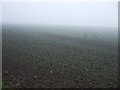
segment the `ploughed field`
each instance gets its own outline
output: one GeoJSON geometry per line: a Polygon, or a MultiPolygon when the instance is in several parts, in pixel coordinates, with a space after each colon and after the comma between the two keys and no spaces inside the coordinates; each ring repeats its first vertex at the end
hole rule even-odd
{"type": "Polygon", "coordinates": [[[117,87],[118,81],[118,70],[117,72],[118,66],[118,57],[117,38],[117,34],[105,29],[100,31],[101,30],[96,30],[88,28],[62,27],[40,26],[17,26],[3,25],[3,29],[2,33],[3,37],[2,47],[2,65],[3,71],[2,75],[3,83],[3,88],[81,88],[94,87],[92,88],[101,87],[106,87],[104,88],[113,87],[117,87]]]}

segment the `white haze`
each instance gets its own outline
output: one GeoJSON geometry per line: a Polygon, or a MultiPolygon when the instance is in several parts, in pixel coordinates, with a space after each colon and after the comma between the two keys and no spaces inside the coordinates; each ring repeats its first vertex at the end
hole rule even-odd
{"type": "Polygon", "coordinates": [[[83,26],[100,27],[114,27],[114,28],[118,27],[118,8],[117,3],[112,3],[112,2],[110,3],[4,3],[2,6],[2,12],[3,20],[3,24],[33,24],[42,25],[72,25],[83,26]]]}

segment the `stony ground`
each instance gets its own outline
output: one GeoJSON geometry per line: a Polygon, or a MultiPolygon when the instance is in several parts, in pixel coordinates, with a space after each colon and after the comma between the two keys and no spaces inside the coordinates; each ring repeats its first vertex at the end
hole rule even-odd
{"type": "Polygon", "coordinates": [[[98,39],[95,39],[95,40],[83,38],[76,38],[59,35],[52,34],[48,33],[35,31],[33,32],[27,32],[24,30],[15,30],[15,28],[11,27],[7,28],[9,29],[3,29],[3,62],[3,87],[22,88],[31,88],[29,87],[36,88],[78,88],[91,87],[95,88],[96,87],[117,87],[117,81],[118,83],[117,76],[118,78],[117,69],[118,65],[117,64],[118,61],[117,56],[118,56],[117,49],[117,45],[118,44],[105,41],[103,41],[97,38],[97,36],[93,33],[92,35],[98,39]]]}

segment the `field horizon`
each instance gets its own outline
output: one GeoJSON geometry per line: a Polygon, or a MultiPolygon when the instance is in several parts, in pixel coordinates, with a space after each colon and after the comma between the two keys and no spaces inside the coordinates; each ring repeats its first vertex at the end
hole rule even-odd
{"type": "Polygon", "coordinates": [[[4,83],[3,88],[9,87],[16,88],[90,88],[90,87],[94,88],[98,88],[102,87],[107,88],[114,88],[118,87],[118,33],[117,28],[98,27],[80,26],[70,26],[60,25],[56,26],[52,25],[25,25],[3,24],[2,29],[3,42],[2,43],[2,64],[3,72],[2,70],[3,80],[2,79],[3,83],[4,83]]]}

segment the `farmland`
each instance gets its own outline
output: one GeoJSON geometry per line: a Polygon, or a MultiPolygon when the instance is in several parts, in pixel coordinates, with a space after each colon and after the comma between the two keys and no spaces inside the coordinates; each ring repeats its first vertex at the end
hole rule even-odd
{"type": "Polygon", "coordinates": [[[33,26],[7,25],[3,25],[2,33],[3,37],[2,46],[2,69],[3,67],[2,76],[3,82],[5,82],[5,85],[9,87],[16,88],[85,88],[89,87],[96,88],[103,87],[107,88],[112,87],[114,88],[117,87],[118,81],[118,57],[117,32],[112,31],[111,28],[95,28],[87,27],[57,26],[33,26]]]}

